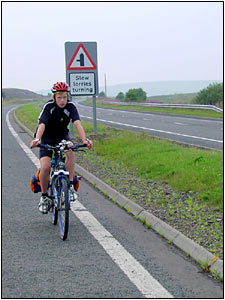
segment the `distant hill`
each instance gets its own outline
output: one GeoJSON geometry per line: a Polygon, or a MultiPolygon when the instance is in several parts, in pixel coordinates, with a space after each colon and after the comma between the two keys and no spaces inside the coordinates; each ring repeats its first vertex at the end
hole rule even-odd
{"type": "Polygon", "coordinates": [[[146,100],[153,102],[165,103],[172,104],[189,104],[193,103],[193,99],[196,97],[197,93],[185,93],[187,94],[182,94],[164,95],[154,96],[148,97],[148,99],[146,100]]]}
{"type": "Polygon", "coordinates": [[[35,92],[38,94],[40,94],[46,96],[50,93],[51,94],[52,94],[51,90],[39,90],[35,92]]]}
{"type": "Polygon", "coordinates": [[[43,95],[38,94],[30,91],[29,90],[13,88],[3,88],[2,91],[2,97],[4,101],[17,100],[40,100],[44,99],[43,95]]]}
{"type": "MultiPolygon", "coordinates": [[[[200,81],[165,81],[147,82],[133,83],[121,84],[109,86],[107,86],[107,96],[110,97],[116,97],[119,92],[121,92],[126,93],[129,89],[134,88],[141,88],[146,92],[148,97],[153,96],[163,95],[167,95],[189,93],[197,93],[201,90],[205,88],[210,84],[215,82],[220,83],[223,81],[213,80],[202,80],[200,81]]],[[[105,87],[100,87],[100,92],[105,91],[105,87]]]]}

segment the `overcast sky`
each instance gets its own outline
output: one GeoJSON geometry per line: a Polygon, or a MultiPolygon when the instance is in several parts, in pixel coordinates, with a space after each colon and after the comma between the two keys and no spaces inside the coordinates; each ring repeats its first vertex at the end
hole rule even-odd
{"type": "Polygon", "coordinates": [[[170,80],[223,80],[223,2],[131,2],[127,3],[117,2],[95,2],[91,3],[61,2],[2,2],[2,82],[3,88],[22,88],[34,91],[51,88],[52,84],[57,81],[65,81],[65,57],[64,42],[69,41],[96,41],[98,50],[98,65],[99,85],[104,86],[104,73],[107,77],[107,84],[111,85],[123,83],[170,80]]]}

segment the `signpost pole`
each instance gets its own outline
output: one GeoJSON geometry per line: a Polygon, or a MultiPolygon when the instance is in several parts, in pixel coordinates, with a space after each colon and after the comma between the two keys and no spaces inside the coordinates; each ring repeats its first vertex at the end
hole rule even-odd
{"type": "MultiPolygon", "coordinates": [[[[73,139],[74,130],[72,120],[70,120],[70,132],[73,139]]],[[[70,97],[70,101],[74,102],[73,101],[73,97],[69,96],[70,97]]]]}
{"type": "Polygon", "coordinates": [[[97,116],[96,111],[96,96],[93,96],[93,122],[94,134],[97,134],[97,121],[96,114],[97,116]]]}

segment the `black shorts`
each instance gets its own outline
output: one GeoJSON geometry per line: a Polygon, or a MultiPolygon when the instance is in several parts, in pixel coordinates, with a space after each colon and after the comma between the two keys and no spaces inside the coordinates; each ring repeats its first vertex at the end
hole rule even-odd
{"type": "MultiPolygon", "coordinates": [[[[41,144],[48,144],[54,146],[56,145],[64,139],[64,140],[68,141],[72,141],[72,140],[68,134],[64,137],[60,138],[42,138],[41,140],[41,144]]],[[[51,159],[52,155],[52,150],[48,150],[43,148],[40,148],[39,156],[40,160],[42,157],[50,157],[51,159]]]]}

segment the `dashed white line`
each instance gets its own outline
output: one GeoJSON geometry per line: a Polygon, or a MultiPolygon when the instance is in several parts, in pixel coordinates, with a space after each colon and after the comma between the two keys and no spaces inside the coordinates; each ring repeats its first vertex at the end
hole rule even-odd
{"type": "MultiPolygon", "coordinates": [[[[151,275],[120,243],[114,238],[110,232],[106,230],[90,212],[78,201],[77,201],[71,205],[71,210],[73,211],[83,224],[105,250],[106,252],[119,267],[126,275],[129,279],[138,289],[144,297],[149,298],[174,298],[156,279],[154,279],[151,275]]],[[[7,114],[6,119],[7,124],[9,129],[21,147],[36,167],[39,167],[39,160],[36,156],[31,150],[22,140],[13,128],[9,120],[10,110],[7,114]]]]}
{"type": "Polygon", "coordinates": [[[175,122],[174,124],[179,125],[187,125],[189,124],[175,122]]]}
{"type": "MultiPolygon", "coordinates": [[[[101,108],[97,107],[97,110],[102,110],[107,111],[105,110],[112,111],[119,113],[136,114],[144,116],[149,116],[156,117],[157,115],[155,114],[140,112],[125,110],[119,109],[121,110],[109,108],[101,108]]],[[[205,122],[209,123],[210,122],[219,123],[223,123],[223,120],[216,120],[204,119],[192,118],[191,116],[187,118],[189,119],[187,120],[192,120],[198,122],[205,122]]],[[[77,103],[77,107],[78,106],[85,111],[86,111],[86,109],[92,110],[93,109],[92,106],[85,106],[79,103],[77,103]]],[[[184,119],[178,115],[174,116],[167,115],[168,119],[169,118],[175,119],[173,118],[180,119],[184,119]]]]}
{"type": "MultiPolygon", "coordinates": [[[[105,122],[106,123],[119,125],[127,127],[135,128],[145,130],[152,131],[169,134],[172,135],[180,136],[185,137],[202,140],[205,140],[219,143],[223,143],[223,141],[219,140],[211,139],[203,137],[194,136],[177,133],[172,132],[168,131],[161,130],[145,127],[139,126],[123,123],[112,121],[101,119],[97,119],[97,121],[105,122]]],[[[89,119],[93,119],[92,117],[84,116],[85,115],[80,115],[81,117],[89,119]]]]}
{"type": "Polygon", "coordinates": [[[152,121],[152,119],[143,118],[144,121],[152,121]]]}

